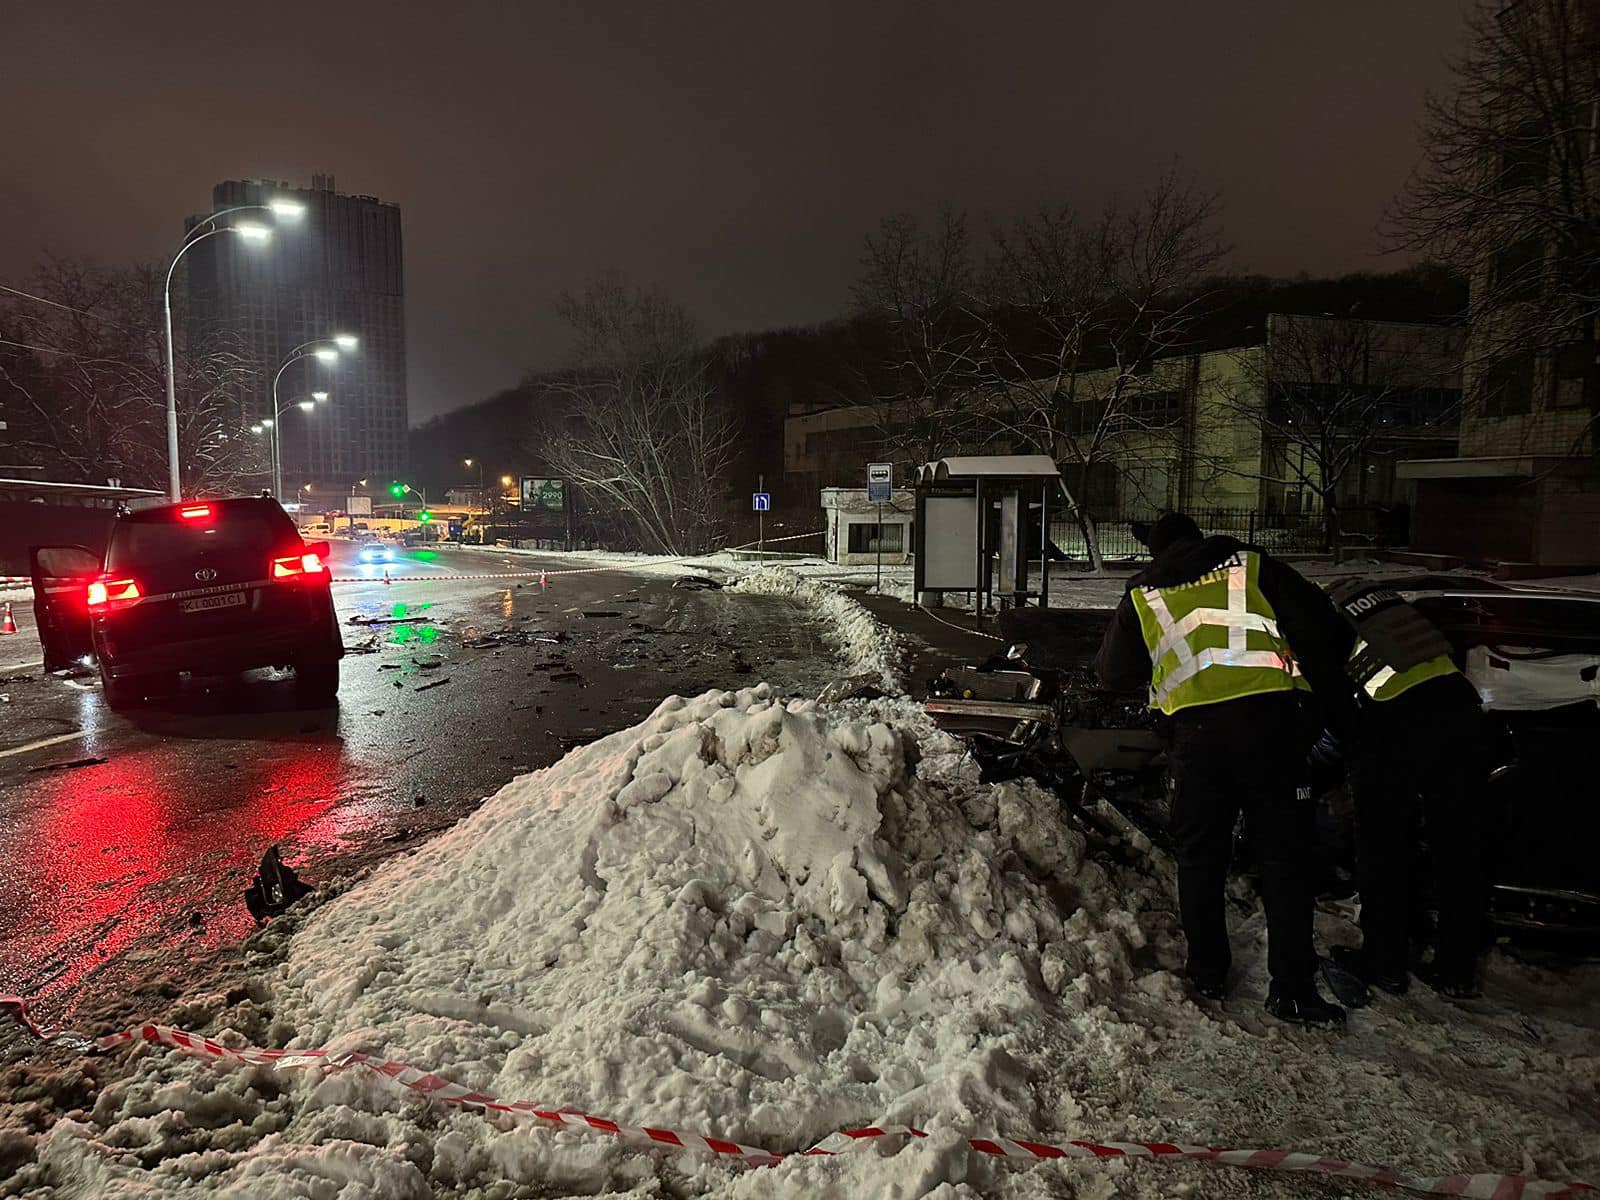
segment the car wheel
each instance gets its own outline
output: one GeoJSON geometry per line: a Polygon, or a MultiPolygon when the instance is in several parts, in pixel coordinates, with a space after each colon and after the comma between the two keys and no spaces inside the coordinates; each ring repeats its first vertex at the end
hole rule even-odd
{"type": "Polygon", "coordinates": [[[134,707],[142,697],[142,685],[132,678],[115,679],[106,665],[102,660],[100,667],[103,694],[108,707],[114,711],[121,711],[134,707]]]}
{"type": "Polygon", "coordinates": [[[335,658],[302,661],[295,666],[297,692],[303,700],[320,705],[332,704],[337,696],[340,680],[339,660],[335,658]]]}

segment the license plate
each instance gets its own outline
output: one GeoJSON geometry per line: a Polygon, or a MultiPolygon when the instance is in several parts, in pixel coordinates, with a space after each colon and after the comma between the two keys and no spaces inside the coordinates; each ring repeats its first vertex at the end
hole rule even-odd
{"type": "Polygon", "coordinates": [[[243,591],[183,600],[179,603],[181,611],[186,613],[242,606],[246,605],[247,597],[243,591]]]}

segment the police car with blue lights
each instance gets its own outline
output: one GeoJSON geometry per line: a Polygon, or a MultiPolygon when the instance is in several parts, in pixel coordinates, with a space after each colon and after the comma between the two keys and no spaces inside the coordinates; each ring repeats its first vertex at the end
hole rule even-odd
{"type": "Polygon", "coordinates": [[[362,546],[358,552],[357,557],[359,562],[364,565],[378,565],[396,562],[396,554],[393,546],[379,542],[372,542],[362,546]]]}

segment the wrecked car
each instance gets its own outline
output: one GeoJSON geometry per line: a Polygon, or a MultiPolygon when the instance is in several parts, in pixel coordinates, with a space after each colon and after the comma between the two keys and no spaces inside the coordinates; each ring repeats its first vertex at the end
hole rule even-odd
{"type": "MultiPolygon", "coordinates": [[[[1600,595],[1501,584],[1467,576],[1421,575],[1386,582],[1430,618],[1453,644],[1457,664],[1478,690],[1493,733],[1485,786],[1492,862],[1489,918],[1502,933],[1600,936],[1600,806],[1593,803],[1600,755],[1600,595]]],[[[1003,652],[976,666],[950,668],[930,683],[927,711],[942,728],[967,740],[989,778],[1029,774],[1056,788],[1078,810],[1114,811],[1158,842],[1164,841],[1167,791],[1158,716],[1145,708],[1142,697],[1111,694],[1098,689],[1088,665],[1109,612],[1023,609],[1000,614],[1003,652]]],[[[1325,738],[1309,756],[1306,779],[1319,799],[1319,856],[1329,880],[1350,878],[1352,808],[1345,799],[1337,745],[1325,738]]]]}

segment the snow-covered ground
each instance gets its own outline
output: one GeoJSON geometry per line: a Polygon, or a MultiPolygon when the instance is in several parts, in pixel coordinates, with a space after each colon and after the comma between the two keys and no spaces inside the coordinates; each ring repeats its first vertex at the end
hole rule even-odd
{"type": "Polygon", "coordinates": [[[784,566],[770,566],[743,577],[735,586],[737,590],[750,593],[787,596],[813,610],[829,629],[851,674],[870,677],[884,690],[893,693],[901,691],[903,685],[901,667],[905,651],[903,639],[832,585],[809,578],[784,566]]]}
{"type": "Polygon", "coordinates": [[[1264,932],[1257,915],[1238,918],[1239,995],[1224,1008],[1197,1008],[1180,988],[1175,912],[1157,872],[1097,861],[1050,794],[1029,783],[981,784],[971,760],[910,701],[783,702],[765,687],[665,700],[651,717],[509,784],[463,823],[314,912],[252,998],[198,997],[182,1016],[228,1042],[252,1040],[397,1058],[493,1095],[791,1151],[841,1128],[904,1122],[932,1131],[929,1140],[756,1169],[443,1108],[360,1069],[330,1075],[217,1065],[151,1049],[90,1108],[35,1135],[21,1117],[0,1134],[0,1193],[41,1198],[231,1196],[369,1200],[434,1196],[1097,1197],[1334,1195],[1331,1186],[1198,1164],[1052,1163],[1017,1169],[968,1150],[965,1136],[1132,1139],[1307,1150],[1432,1174],[1458,1169],[1519,1171],[1559,1180],[1600,1177],[1600,1012],[1580,997],[1595,975],[1546,976],[1496,959],[1481,1012],[1454,1007],[1424,991],[1356,1013],[1345,1035],[1278,1026],[1262,1013],[1264,932]]]}
{"type": "MultiPolygon", "coordinates": [[[[1600,971],[1595,966],[1546,973],[1495,955],[1483,1004],[1456,1008],[1421,988],[1354,1014],[1345,1034],[1293,1029],[1264,1016],[1264,929],[1258,912],[1234,911],[1238,992],[1225,1006],[1196,1007],[1178,983],[1183,950],[1165,863],[1123,865],[1092,853],[1051,794],[1028,782],[983,784],[966,752],[911,701],[785,702],[764,686],[664,701],[651,717],[510,784],[458,826],[318,909],[249,989],[187,999],[174,1018],[232,1044],[317,1047],[402,1060],[488,1094],[795,1152],[842,1128],[903,1123],[930,1130],[930,1139],[753,1168],[445,1108],[369,1072],[270,1072],[148,1048],[90,1107],[46,1126],[25,1102],[0,1110],[0,1194],[34,1197],[493,1197],[567,1195],[767,1197],[1127,1197],[1333,1194],[1333,1186],[1190,1163],[1050,1163],[1021,1169],[970,1151],[966,1137],[1141,1140],[1303,1150],[1430,1175],[1459,1170],[1520,1172],[1555,1180],[1600,1178],[1600,971]]],[[[832,584],[863,582],[862,571],[803,560],[772,568],[730,559],[529,552],[563,566],[741,577],[738,589],[787,595],[817,610],[852,671],[896,683],[900,641],[832,584]]],[[[1052,590],[1093,608],[1115,603],[1125,579],[1074,575],[1052,590]]],[[[1324,943],[1354,940],[1347,923],[1321,916],[1324,943]]]]}

